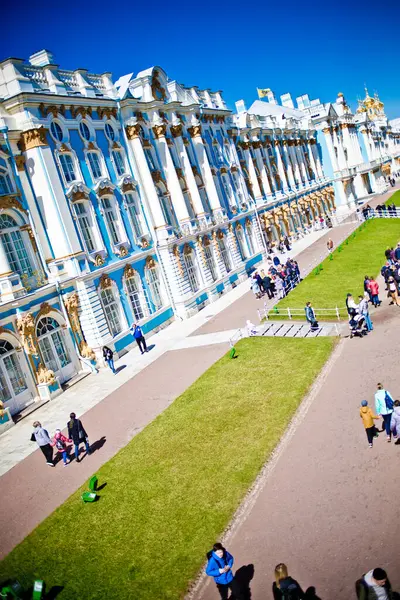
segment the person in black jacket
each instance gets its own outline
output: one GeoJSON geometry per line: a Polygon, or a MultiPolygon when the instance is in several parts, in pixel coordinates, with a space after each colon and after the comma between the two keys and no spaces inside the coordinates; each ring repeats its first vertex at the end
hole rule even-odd
{"type": "Polygon", "coordinates": [[[272,589],[274,600],[302,600],[306,598],[304,593],[298,582],[288,575],[288,571],[287,567],[284,563],[280,563],[275,568],[275,581],[273,584],[272,589]]]}
{"type": "Polygon", "coordinates": [[[360,579],[356,581],[355,587],[358,600],[375,600],[377,599],[394,600],[399,597],[396,593],[392,592],[391,584],[384,569],[376,568],[367,573],[360,579]]]}
{"type": "Polygon", "coordinates": [[[111,349],[104,345],[103,350],[103,357],[106,362],[115,376],[116,372],[114,365],[113,357],[113,353],[111,349]]]}
{"type": "Polygon", "coordinates": [[[68,431],[68,437],[73,440],[74,445],[75,449],[75,454],[76,462],[79,463],[80,462],[79,455],[79,449],[80,443],[84,442],[87,455],[91,454],[87,433],[86,432],[81,421],[76,418],[76,414],[72,412],[70,415],[70,420],[67,425],[68,431]]]}

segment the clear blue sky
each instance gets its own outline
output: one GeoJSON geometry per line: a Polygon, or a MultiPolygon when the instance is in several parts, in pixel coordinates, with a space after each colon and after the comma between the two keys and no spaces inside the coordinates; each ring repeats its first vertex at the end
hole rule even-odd
{"type": "Polygon", "coordinates": [[[125,73],[136,72],[153,65],[161,65],[170,78],[189,85],[222,90],[230,108],[234,108],[234,101],[243,98],[248,106],[256,97],[256,87],[270,87],[278,96],[289,91],[293,98],[305,93],[325,101],[334,100],[341,90],[354,109],[358,97],[363,97],[365,81],[371,94],[377,89],[390,118],[400,117],[400,53],[399,32],[400,0],[370,1],[352,0],[298,2],[294,0],[268,2],[251,0],[236,2],[208,0],[192,3],[182,0],[122,3],[100,0],[57,2],[39,4],[25,0],[19,2],[8,0],[2,11],[2,30],[0,40],[0,57],[26,58],[43,47],[53,52],[57,63],[67,69],[85,68],[93,72],[111,71],[115,79],[125,73]]]}

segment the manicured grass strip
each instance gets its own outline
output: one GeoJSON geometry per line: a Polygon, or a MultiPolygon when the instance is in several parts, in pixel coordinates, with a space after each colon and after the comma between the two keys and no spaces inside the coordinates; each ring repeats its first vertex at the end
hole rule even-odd
{"type": "MultiPolygon", "coordinates": [[[[271,318],[280,317],[287,313],[287,308],[303,309],[307,301],[311,301],[314,308],[333,308],[337,307],[341,308],[341,315],[346,318],[345,301],[347,293],[352,293],[356,300],[359,294],[363,293],[364,275],[377,276],[385,260],[384,252],[388,246],[395,246],[400,238],[400,220],[379,219],[367,221],[353,234],[340,247],[335,249],[332,259],[328,258],[323,261],[321,271],[317,274],[315,269],[285,298],[277,306],[280,315],[276,315],[272,310],[269,314],[271,318]]],[[[324,317],[322,312],[318,317],[319,320],[335,320],[336,316],[324,317]]],[[[305,320],[304,312],[296,318],[305,320]]],[[[381,297],[385,291],[381,290],[381,297]]]]}
{"type": "Polygon", "coordinates": [[[389,204],[393,204],[393,202],[396,206],[400,206],[400,190],[399,190],[395,192],[390,197],[385,203],[386,205],[389,204]]]}
{"type": "Polygon", "coordinates": [[[237,345],[238,358],[232,360],[227,355],[217,362],[164,412],[98,471],[99,483],[108,482],[96,504],[84,505],[80,499],[81,490],[74,494],[15,549],[0,565],[0,580],[15,576],[27,585],[37,578],[43,578],[49,586],[65,586],[57,598],[61,600],[97,600],[115,598],[122,600],[176,600],[181,597],[205,560],[205,553],[224,529],[267,458],[276,445],[304,395],[327,359],[335,343],[333,338],[311,339],[275,339],[253,338],[240,341],[237,345]]]}

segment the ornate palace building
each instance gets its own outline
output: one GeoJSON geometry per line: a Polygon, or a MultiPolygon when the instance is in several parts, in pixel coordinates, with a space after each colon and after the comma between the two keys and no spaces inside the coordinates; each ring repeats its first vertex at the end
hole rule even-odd
{"type": "Polygon", "coordinates": [[[248,277],[249,270],[264,258],[267,246],[310,227],[317,218],[345,205],[379,190],[385,170],[389,171],[400,151],[398,135],[389,128],[380,101],[368,97],[353,116],[341,95],[335,104],[293,107],[287,94],[281,107],[271,93],[266,102],[256,101],[248,112],[242,102],[236,115],[229,111],[220,92],[188,88],[170,79],[159,66],[112,81],[110,73],[92,74],[83,69],[68,71],[58,68],[49,52],[41,51],[26,60],[7,59],[0,66],[0,398],[13,415],[38,398],[47,399],[60,393],[65,382],[79,375],[87,361],[95,362],[105,344],[121,354],[133,343],[128,326],[138,320],[145,335],[167,325],[177,316],[186,318],[248,277]]]}

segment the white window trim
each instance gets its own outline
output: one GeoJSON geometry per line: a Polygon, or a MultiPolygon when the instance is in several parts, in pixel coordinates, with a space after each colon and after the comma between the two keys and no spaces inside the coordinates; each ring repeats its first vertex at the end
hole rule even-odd
{"type": "Polygon", "coordinates": [[[84,183],[84,179],[77,158],[76,154],[73,150],[69,150],[65,152],[61,152],[57,149],[55,152],[56,162],[60,172],[62,181],[65,188],[69,188],[71,186],[75,183],[84,183]],[[61,163],[60,156],[63,155],[67,155],[67,154],[71,156],[73,162],[75,175],[75,179],[71,182],[67,182],[64,173],[61,163]]]}
{"type": "Polygon", "coordinates": [[[195,253],[193,249],[190,250],[192,251],[188,253],[182,252],[182,259],[185,266],[186,278],[189,284],[192,294],[196,294],[201,288],[201,284],[199,275],[199,271],[197,265],[197,258],[195,253]]]}
{"type": "Polygon", "coordinates": [[[128,217],[129,222],[131,226],[133,235],[135,243],[139,242],[141,237],[148,235],[148,230],[145,219],[143,213],[139,194],[136,188],[124,193],[123,198],[123,205],[128,217]],[[133,222],[133,219],[130,211],[128,206],[132,204],[135,204],[138,209],[138,217],[141,233],[139,237],[137,236],[133,222]],[[134,199],[134,203],[130,203],[128,201],[127,196],[132,195],[134,199]]]}
{"type": "Polygon", "coordinates": [[[163,286],[163,281],[162,279],[159,265],[156,262],[156,266],[152,268],[146,266],[144,272],[145,279],[148,290],[147,289],[150,303],[154,306],[154,312],[157,312],[162,309],[165,305],[165,300],[163,286]],[[151,283],[150,285],[148,274],[149,276],[150,271],[156,271],[159,285],[159,293],[161,302],[161,306],[156,306],[153,295],[152,290],[151,283]]]}
{"type": "Polygon", "coordinates": [[[122,245],[130,244],[124,225],[119,205],[117,200],[114,195],[104,195],[99,198],[100,210],[103,217],[105,226],[108,234],[111,246],[115,252],[122,245]],[[115,213],[116,217],[116,221],[118,225],[119,237],[121,238],[118,242],[114,242],[106,215],[106,213],[111,209],[105,209],[103,203],[106,199],[110,200],[112,205],[112,209],[115,213]]]}
{"type": "Polygon", "coordinates": [[[123,288],[131,309],[133,317],[138,320],[146,319],[150,314],[150,308],[148,298],[145,293],[142,280],[138,272],[136,270],[132,277],[124,277],[123,284],[123,288]],[[128,287],[128,281],[132,280],[133,278],[136,284],[139,298],[139,302],[143,316],[138,319],[136,318],[128,287]]]}
{"type": "Polygon", "coordinates": [[[73,214],[78,224],[78,228],[82,242],[88,254],[92,254],[100,250],[104,250],[104,246],[103,241],[100,230],[98,225],[95,211],[91,201],[82,199],[73,203],[71,203],[73,208],[73,214]],[[93,251],[91,251],[87,248],[85,240],[83,235],[79,216],[76,209],[76,204],[84,204],[86,212],[88,216],[90,224],[90,227],[95,247],[93,251]]]}
{"type": "Polygon", "coordinates": [[[93,182],[97,182],[106,177],[108,177],[108,174],[105,161],[103,156],[101,152],[97,149],[90,149],[86,148],[84,151],[85,159],[87,165],[92,178],[93,182]],[[96,154],[99,160],[100,170],[101,174],[97,177],[94,176],[90,163],[88,155],[91,153],[96,154]]]}
{"type": "Polygon", "coordinates": [[[126,157],[124,150],[121,148],[113,148],[111,145],[109,152],[114,171],[117,178],[122,178],[130,173],[128,173],[126,157]],[[123,174],[119,174],[117,170],[116,163],[114,159],[114,152],[118,152],[121,156],[122,161],[124,168],[123,174]]]}
{"type": "Polygon", "coordinates": [[[0,194],[3,195],[14,194],[16,191],[16,185],[15,183],[13,174],[9,166],[7,165],[6,167],[0,166],[0,175],[2,175],[9,178],[10,183],[10,187],[11,185],[10,191],[6,192],[6,194],[0,194]]]}
{"type": "Polygon", "coordinates": [[[112,285],[106,288],[102,288],[99,286],[97,290],[109,332],[113,339],[117,338],[127,327],[127,323],[124,311],[123,312],[122,304],[120,300],[120,295],[116,283],[112,280],[112,285]],[[102,292],[108,289],[112,293],[115,305],[116,305],[120,323],[120,331],[114,335],[111,329],[109,320],[103,300],[102,292]]]}
{"type": "Polygon", "coordinates": [[[218,263],[216,259],[211,240],[208,245],[204,245],[204,249],[205,267],[206,272],[210,274],[211,280],[213,283],[220,279],[221,275],[218,263]],[[206,254],[206,249],[208,249],[210,253],[211,260],[213,265],[213,269],[215,273],[216,277],[214,278],[207,259],[206,254]]]}

